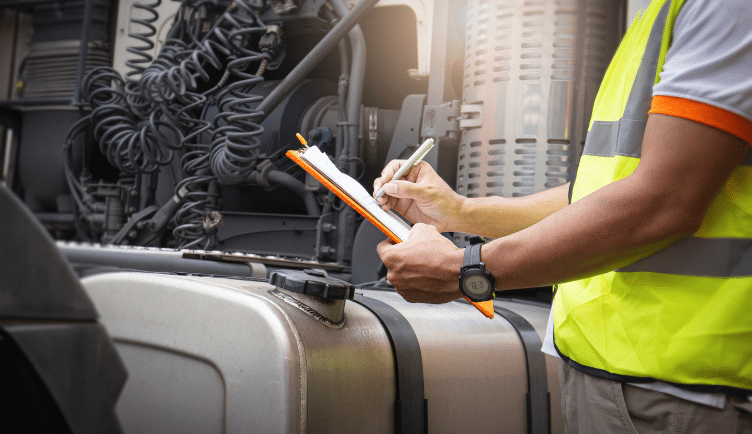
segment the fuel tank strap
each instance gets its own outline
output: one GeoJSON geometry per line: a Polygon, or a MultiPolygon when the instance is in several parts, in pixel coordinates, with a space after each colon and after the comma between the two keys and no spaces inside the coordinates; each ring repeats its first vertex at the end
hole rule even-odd
{"type": "Polygon", "coordinates": [[[402,314],[390,305],[375,299],[357,294],[353,300],[372,312],[380,321],[388,335],[394,356],[396,384],[396,399],[394,409],[395,434],[427,433],[427,402],[424,397],[424,382],[421,349],[413,328],[402,314]]]}
{"type": "Polygon", "coordinates": [[[528,374],[528,392],[527,396],[528,410],[528,434],[550,434],[550,402],[547,381],[547,374],[545,356],[541,349],[542,343],[538,334],[534,328],[525,318],[510,310],[494,304],[494,312],[503,317],[513,326],[520,337],[525,354],[528,374]]]}

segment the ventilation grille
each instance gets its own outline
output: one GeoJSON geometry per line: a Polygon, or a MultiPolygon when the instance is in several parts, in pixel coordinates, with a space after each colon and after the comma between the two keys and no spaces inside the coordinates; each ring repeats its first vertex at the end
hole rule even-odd
{"type": "MultiPolygon", "coordinates": [[[[17,89],[20,98],[65,97],[72,97],[75,89],[79,50],[79,41],[73,41],[47,42],[33,44],[28,55],[23,62],[19,77],[20,81],[17,89]]],[[[111,66],[110,54],[102,44],[90,43],[85,69],[87,73],[96,67],[103,66],[111,66]]]]}
{"type": "Polygon", "coordinates": [[[463,130],[459,149],[457,191],[470,198],[495,195],[509,197],[522,196],[565,184],[576,169],[597,89],[619,40],[619,0],[472,0],[467,3],[467,17],[463,96],[463,104],[483,105],[483,121],[481,127],[463,130]]]}

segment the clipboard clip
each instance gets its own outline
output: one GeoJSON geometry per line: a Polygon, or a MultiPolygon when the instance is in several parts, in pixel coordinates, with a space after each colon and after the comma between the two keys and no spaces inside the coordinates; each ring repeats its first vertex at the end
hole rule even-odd
{"type": "Polygon", "coordinates": [[[301,143],[304,147],[304,149],[307,149],[308,147],[307,141],[305,139],[300,133],[296,133],[296,136],[301,143]]]}

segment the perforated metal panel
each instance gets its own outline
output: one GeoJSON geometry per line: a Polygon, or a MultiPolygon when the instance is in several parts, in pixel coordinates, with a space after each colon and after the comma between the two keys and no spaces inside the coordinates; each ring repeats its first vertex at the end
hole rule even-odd
{"type": "Polygon", "coordinates": [[[576,169],[598,87],[619,40],[624,7],[622,0],[510,0],[502,1],[472,0],[467,3],[467,19],[463,99],[463,112],[467,112],[465,118],[482,119],[478,127],[463,128],[458,160],[457,191],[469,197],[498,196],[513,197],[527,195],[564,184],[576,169]]]}
{"type": "MultiPolygon", "coordinates": [[[[29,54],[25,57],[19,76],[21,80],[16,90],[19,98],[72,97],[75,89],[80,40],[66,40],[64,41],[41,42],[32,44],[29,54]]],[[[97,67],[111,65],[110,55],[106,45],[100,42],[91,42],[89,46],[85,68],[86,73],[97,67]]]]}

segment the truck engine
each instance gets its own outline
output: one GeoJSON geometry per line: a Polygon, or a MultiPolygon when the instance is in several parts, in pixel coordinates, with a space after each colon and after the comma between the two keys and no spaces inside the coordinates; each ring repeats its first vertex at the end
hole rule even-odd
{"type": "MultiPolygon", "coordinates": [[[[98,417],[73,417],[71,398],[42,373],[43,359],[55,364],[59,355],[36,355],[5,321],[30,318],[42,325],[79,316],[46,316],[44,308],[29,316],[11,303],[0,315],[2,335],[20,359],[27,359],[50,393],[49,407],[60,407],[55,420],[71,432],[173,432],[561,432],[556,362],[539,352],[550,305],[551,287],[515,291],[494,302],[497,318],[489,321],[464,302],[425,306],[407,304],[391,289],[375,246],[387,237],[284,155],[300,147],[296,132],[328,154],[339,170],[360,182],[367,190],[388,161],[409,156],[427,138],[437,144],[425,159],[451,187],[466,197],[522,196],[565,184],[576,171],[598,87],[626,25],[627,3],[621,0],[187,0],[0,0],[0,179],[7,194],[6,258],[11,262],[20,241],[11,231],[39,231],[39,249],[52,252],[66,279],[99,313],[81,316],[106,328],[102,344],[117,352],[128,375],[113,374],[115,422],[97,425],[98,417]],[[476,362],[486,376],[468,378],[456,361],[476,362]],[[29,220],[20,226],[11,209],[29,220]]],[[[29,273],[48,273],[16,261],[19,285],[1,290],[20,295],[29,273]]],[[[473,234],[445,234],[462,248],[473,234]]]]}

